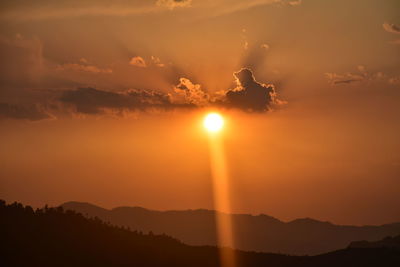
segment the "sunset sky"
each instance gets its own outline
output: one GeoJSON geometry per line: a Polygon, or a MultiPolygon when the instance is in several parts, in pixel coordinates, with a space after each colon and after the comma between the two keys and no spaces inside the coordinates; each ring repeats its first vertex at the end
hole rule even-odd
{"type": "Polygon", "coordinates": [[[15,0],[0,2],[0,198],[40,207],[46,204],[57,205],[71,200],[88,202],[108,208],[119,206],[139,206],[158,210],[214,208],[208,137],[202,126],[203,117],[210,111],[217,111],[225,117],[225,127],[221,134],[229,179],[232,211],[236,213],[267,214],[286,221],[306,217],[342,224],[383,224],[400,220],[400,0],[84,0],[37,0],[15,0]]]}

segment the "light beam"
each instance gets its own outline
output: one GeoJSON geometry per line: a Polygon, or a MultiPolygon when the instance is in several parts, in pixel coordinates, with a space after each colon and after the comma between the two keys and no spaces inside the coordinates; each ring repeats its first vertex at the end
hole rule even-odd
{"type": "Polygon", "coordinates": [[[216,224],[218,244],[220,251],[220,261],[222,267],[235,267],[235,257],[233,249],[234,245],[233,233],[231,217],[231,213],[229,189],[229,179],[224,155],[222,135],[218,133],[222,130],[224,123],[224,119],[219,113],[209,113],[205,118],[203,123],[205,128],[209,133],[210,157],[211,170],[213,183],[214,203],[216,214],[216,224]]]}

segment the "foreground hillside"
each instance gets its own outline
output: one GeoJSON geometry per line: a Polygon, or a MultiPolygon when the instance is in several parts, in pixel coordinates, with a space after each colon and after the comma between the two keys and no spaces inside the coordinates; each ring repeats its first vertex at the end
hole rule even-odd
{"type": "MultiPolygon", "coordinates": [[[[246,214],[232,214],[232,219],[234,227],[235,241],[235,248],[242,250],[282,253],[296,255],[315,255],[347,247],[351,242],[357,240],[376,241],[388,236],[400,235],[400,223],[377,226],[348,226],[336,225],[311,219],[299,219],[287,223],[266,215],[253,216],[246,214]]],[[[152,231],[158,234],[166,234],[180,240],[186,244],[193,245],[216,245],[215,211],[205,210],[163,211],[157,211],[136,207],[121,207],[109,210],[86,203],[74,202],[69,202],[62,205],[64,209],[76,211],[90,217],[98,217],[115,225],[126,226],[132,229],[147,232],[152,231]]],[[[230,216],[226,214],[219,214],[223,216],[230,216]]]]}
{"type": "MultiPolygon", "coordinates": [[[[217,247],[196,247],[185,245],[170,237],[151,234],[143,234],[107,224],[98,219],[89,219],[72,211],[65,211],[61,208],[46,208],[34,211],[31,207],[15,203],[7,206],[4,201],[0,201],[0,231],[1,241],[0,258],[3,266],[142,266],[216,266],[220,266],[219,262],[218,251],[217,247]]],[[[311,257],[288,256],[284,255],[235,251],[238,266],[274,266],[278,267],[303,266],[400,266],[400,255],[397,250],[386,248],[353,248],[311,257]]]]}

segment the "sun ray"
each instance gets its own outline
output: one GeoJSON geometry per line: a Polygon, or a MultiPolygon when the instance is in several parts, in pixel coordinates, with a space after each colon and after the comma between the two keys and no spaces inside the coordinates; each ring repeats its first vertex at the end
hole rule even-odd
{"type": "Polygon", "coordinates": [[[209,133],[210,157],[211,170],[213,183],[214,199],[214,205],[216,212],[216,227],[217,231],[218,245],[220,248],[220,255],[221,267],[235,267],[235,262],[234,251],[229,248],[234,248],[234,242],[232,224],[230,213],[231,211],[229,189],[229,179],[226,165],[222,139],[220,134],[216,134],[223,129],[224,123],[223,117],[217,113],[208,113],[204,120],[204,126],[209,133]]]}

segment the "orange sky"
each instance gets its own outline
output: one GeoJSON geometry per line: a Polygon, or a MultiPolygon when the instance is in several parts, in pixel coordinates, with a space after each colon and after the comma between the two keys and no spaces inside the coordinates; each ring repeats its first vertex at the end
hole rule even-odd
{"type": "Polygon", "coordinates": [[[243,213],[265,213],[283,220],[307,217],[344,224],[379,224],[399,221],[400,165],[400,23],[399,19],[400,3],[396,0],[319,1],[315,0],[289,1],[247,0],[172,1],[117,0],[110,7],[106,1],[22,1],[1,4],[0,53],[0,198],[40,206],[46,203],[53,205],[72,200],[91,202],[109,208],[121,205],[161,209],[213,208],[207,136],[201,126],[201,119],[209,109],[219,109],[228,121],[223,136],[227,167],[231,181],[232,211],[243,213]],[[277,93],[274,97],[260,100],[259,90],[277,93]],[[254,78],[242,76],[241,68],[247,68],[254,78]],[[244,96],[237,92],[243,90],[249,93],[244,96]],[[266,108],[259,109],[257,100],[266,108]]]}

